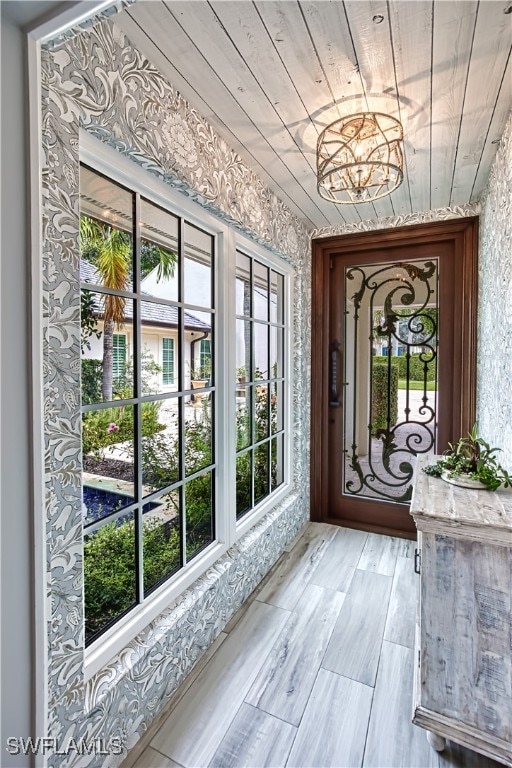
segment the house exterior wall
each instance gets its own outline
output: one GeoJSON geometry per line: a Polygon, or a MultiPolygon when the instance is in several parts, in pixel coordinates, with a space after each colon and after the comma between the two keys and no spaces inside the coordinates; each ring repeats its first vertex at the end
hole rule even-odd
{"type": "MultiPolygon", "coordinates": [[[[45,445],[48,457],[46,476],[48,615],[48,659],[49,735],[62,742],[70,738],[119,738],[125,749],[132,747],[191,668],[304,524],[308,516],[310,267],[308,231],[209,126],[138,52],[108,20],[81,34],[68,35],[47,45],[42,56],[43,109],[44,305],[44,359],[45,445]],[[82,562],[80,418],[79,376],[76,361],[80,355],[78,218],[79,214],[79,127],[86,130],[286,260],[294,269],[293,365],[294,371],[293,407],[294,471],[291,493],[244,536],[213,567],[91,679],[85,682],[82,592],[82,562]]],[[[95,765],[95,756],[53,755],[51,767],[95,765]]],[[[117,765],[124,755],[111,755],[102,765],[117,765]]]]}
{"type": "MultiPolygon", "coordinates": [[[[149,382],[151,389],[157,392],[178,391],[178,332],[176,328],[163,328],[155,326],[144,325],[141,332],[142,352],[152,357],[149,361],[163,369],[163,339],[168,338],[174,340],[175,361],[174,366],[174,385],[163,385],[163,370],[152,376],[149,382]]],[[[198,332],[184,331],[185,389],[190,388],[190,376],[191,342],[198,336],[198,332]]],[[[89,347],[83,351],[82,359],[88,359],[103,360],[103,338],[101,334],[100,338],[92,335],[89,340],[89,347]]],[[[133,332],[131,323],[125,323],[115,328],[115,334],[126,335],[126,359],[127,363],[132,358],[133,342],[133,332]]],[[[103,322],[98,320],[97,331],[103,334],[103,322]]],[[[199,352],[196,348],[195,358],[198,359],[199,352]]]]}
{"type": "Polygon", "coordinates": [[[512,471],[512,399],[510,395],[510,384],[512,369],[512,116],[511,112],[494,161],[482,201],[482,210],[480,226],[479,265],[478,356],[477,381],[477,418],[480,432],[489,443],[503,448],[497,458],[508,471],[512,471]]]}

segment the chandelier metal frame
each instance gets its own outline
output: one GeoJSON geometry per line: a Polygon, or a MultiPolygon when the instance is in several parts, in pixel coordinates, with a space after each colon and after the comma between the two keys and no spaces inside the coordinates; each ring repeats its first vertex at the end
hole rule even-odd
{"type": "Polygon", "coordinates": [[[376,112],[359,112],[339,119],[327,126],[319,136],[317,146],[317,188],[321,198],[337,204],[355,204],[373,201],[392,193],[403,182],[403,129],[399,120],[387,114],[376,112]]]}

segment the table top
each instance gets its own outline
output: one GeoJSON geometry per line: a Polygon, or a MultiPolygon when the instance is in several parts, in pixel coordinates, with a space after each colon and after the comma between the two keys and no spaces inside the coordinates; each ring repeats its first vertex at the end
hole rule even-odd
{"type": "Polygon", "coordinates": [[[415,520],[418,529],[438,533],[448,533],[452,535],[456,531],[461,536],[475,540],[490,541],[512,547],[512,488],[493,491],[469,489],[450,484],[439,478],[428,475],[422,471],[424,467],[435,462],[438,457],[430,454],[417,457],[415,481],[410,510],[415,520]]]}

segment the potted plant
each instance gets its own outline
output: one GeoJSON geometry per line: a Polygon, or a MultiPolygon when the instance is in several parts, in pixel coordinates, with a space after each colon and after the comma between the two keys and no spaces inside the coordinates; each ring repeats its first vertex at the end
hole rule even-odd
{"type": "Polygon", "coordinates": [[[478,435],[476,423],[467,436],[461,438],[454,444],[449,443],[449,448],[435,463],[424,468],[426,474],[442,478],[446,482],[465,487],[490,490],[495,490],[502,486],[506,488],[512,484],[512,479],[506,470],[499,464],[495,455],[499,448],[493,448],[478,435]]]}
{"type": "MultiPolygon", "coordinates": [[[[191,388],[194,390],[205,388],[209,384],[211,375],[211,361],[209,360],[195,368],[191,368],[190,372],[191,382],[191,388]]],[[[202,400],[202,394],[193,394],[191,397],[191,401],[196,405],[200,405],[202,400]]]]}
{"type": "Polygon", "coordinates": [[[196,367],[191,367],[190,371],[190,375],[192,388],[200,388],[205,387],[208,383],[210,379],[211,375],[211,361],[207,360],[205,363],[196,367]]]}

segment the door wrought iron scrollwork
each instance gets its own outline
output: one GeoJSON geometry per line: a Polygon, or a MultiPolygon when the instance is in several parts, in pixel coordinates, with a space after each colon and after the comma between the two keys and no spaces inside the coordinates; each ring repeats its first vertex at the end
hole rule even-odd
{"type": "Polygon", "coordinates": [[[343,432],[344,441],[343,494],[405,503],[410,502],[415,456],[431,450],[435,447],[438,343],[438,288],[439,270],[437,258],[426,261],[354,266],[345,269],[345,347],[343,378],[345,385],[343,432]]]}

